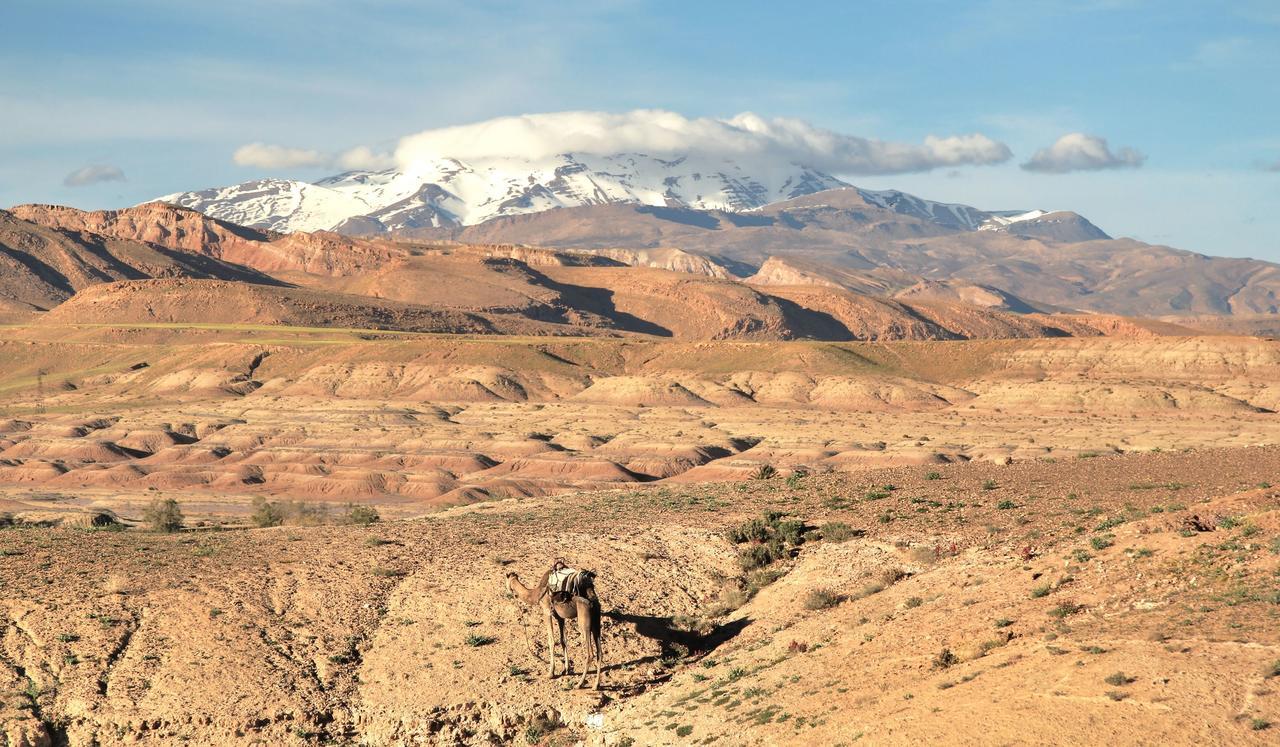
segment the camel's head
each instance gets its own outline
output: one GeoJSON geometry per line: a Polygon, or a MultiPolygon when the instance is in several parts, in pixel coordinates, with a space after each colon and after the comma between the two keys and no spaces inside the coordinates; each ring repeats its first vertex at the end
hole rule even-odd
{"type": "Polygon", "coordinates": [[[518,577],[516,572],[512,571],[508,571],[505,575],[506,579],[510,580],[518,577]]]}

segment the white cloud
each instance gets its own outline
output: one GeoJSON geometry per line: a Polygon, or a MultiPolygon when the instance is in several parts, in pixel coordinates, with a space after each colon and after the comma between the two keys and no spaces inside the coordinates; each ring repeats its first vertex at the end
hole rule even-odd
{"type": "Polygon", "coordinates": [[[334,168],[345,170],[373,170],[387,168],[394,165],[394,161],[389,155],[379,154],[364,146],[356,147],[342,153],[335,154],[314,150],[290,147],[257,142],[242,146],[233,153],[233,161],[238,165],[267,169],[334,168]]]}
{"type": "Polygon", "coordinates": [[[1178,69],[1201,68],[1227,68],[1248,65],[1254,62],[1266,53],[1266,49],[1251,38],[1238,36],[1212,39],[1201,42],[1192,55],[1189,62],[1174,67],[1178,69]]]}
{"type": "Polygon", "coordinates": [[[81,187],[100,183],[126,180],[124,173],[118,166],[98,164],[87,166],[72,172],[65,177],[63,182],[66,187],[81,187]]]}
{"type": "Polygon", "coordinates": [[[1066,173],[1074,171],[1126,168],[1138,168],[1145,162],[1146,156],[1133,148],[1125,147],[1112,152],[1105,138],[1081,133],[1069,133],[1061,137],[1051,146],[1039,150],[1022,166],[1024,170],[1048,173],[1066,173]]]}
{"type": "Polygon", "coordinates": [[[330,157],[318,151],[255,142],[240,147],[233,153],[233,160],[237,165],[273,169],[305,168],[327,166],[331,161],[330,157]]]}
{"type": "Polygon", "coordinates": [[[944,167],[1001,163],[1012,156],[1007,146],[980,134],[941,137],[929,135],[921,144],[889,142],[836,133],[797,119],[761,117],[747,112],[729,119],[693,118],[663,110],[640,110],[624,113],[577,111],[504,117],[467,125],[428,130],[402,139],[394,155],[401,168],[411,169],[416,162],[450,156],[464,161],[500,157],[542,158],[566,152],[601,154],[633,152],[657,155],[707,154],[733,156],[756,156],[796,162],[835,173],[856,175],[918,172],[944,167]]]}
{"type": "Polygon", "coordinates": [[[393,157],[387,154],[380,154],[365,146],[359,146],[337,155],[333,160],[333,164],[344,170],[374,170],[390,168],[396,164],[393,157]]]}

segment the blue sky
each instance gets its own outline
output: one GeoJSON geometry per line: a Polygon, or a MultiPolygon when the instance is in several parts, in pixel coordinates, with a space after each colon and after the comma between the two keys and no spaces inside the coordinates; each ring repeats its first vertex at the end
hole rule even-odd
{"type": "Polygon", "coordinates": [[[333,169],[237,166],[230,155],[245,143],[260,142],[331,152],[362,145],[389,152],[403,135],[519,113],[660,108],[692,117],[730,117],[746,110],[767,117],[796,117],[837,133],[919,144],[925,137],[980,133],[1008,146],[1014,157],[1002,164],[874,176],[841,175],[862,187],[903,189],[923,196],[984,207],[1074,209],[1112,233],[1214,254],[1280,259],[1280,3],[1265,0],[1216,3],[1126,0],[854,3],[652,2],[529,3],[386,0],[226,0],[198,3],[175,0],[7,0],[0,36],[0,205],[48,201],[90,208],[122,206],[174,191],[226,184],[266,175],[318,179],[333,169]],[[1141,165],[1054,173],[1020,167],[1068,132],[1103,137],[1113,150],[1130,147],[1145,157],[1141,165]]]}

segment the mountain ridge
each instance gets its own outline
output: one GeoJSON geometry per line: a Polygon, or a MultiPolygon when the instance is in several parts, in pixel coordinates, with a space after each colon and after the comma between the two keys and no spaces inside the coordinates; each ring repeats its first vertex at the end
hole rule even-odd
{"type": "MultiPolygon", "coordinates": [[[[311,182],[266,177],[229,186],[169,194],[156,199],[243,225],[283,232],[325,230],[368,236],[424,229],[465,227],[500,218],[557,209],[609,204],[628,204],[745,214],[799,197],[840,189],[853,190],[869,205],[930,222],[950,231],[999,230],[1049,214],[1042,210],[983,210],[966,205],[928,200],[896,190],[868,190],[855,187],[834,176],[802,164],[753,163],[693,154],[667,159],[636,153],[606,155],[566,153],[544,159],[490,158],[466,162],[452,158],[437,158],[406,170],[350,171],[311,182]]],[[[1094,238],[1107,237],[1095,228],[1094,238]]]]}

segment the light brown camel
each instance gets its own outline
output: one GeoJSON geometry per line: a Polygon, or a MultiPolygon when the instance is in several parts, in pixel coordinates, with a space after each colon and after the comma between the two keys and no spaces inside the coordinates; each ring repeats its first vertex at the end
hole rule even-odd
{"type": "Polygon", "coordinates": [[[506,586],[513,596],[529,606],[539,606],[542,610],[548,633],[549,678],[555,678],[555,644],[557,633],[564,660],[564,674],[572,673],[565,637],[565,621],[576,620],[586,651],[587,659],[576,687],[585,687],[591,663],[595,664],[595,690],[600,689],[602,652],[601,643],[601,606],[592,581],[594,575],[587,571],[577,594],[563,593],[553,593],[548,590],[549,569],[534,588],[526,587],[514,572],[506,574],[506,586]]]}

